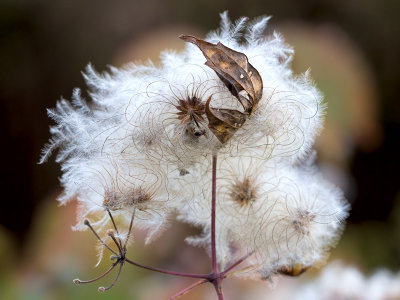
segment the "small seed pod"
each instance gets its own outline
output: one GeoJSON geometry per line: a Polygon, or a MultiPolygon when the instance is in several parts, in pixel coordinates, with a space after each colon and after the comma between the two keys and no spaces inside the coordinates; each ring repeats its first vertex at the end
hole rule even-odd
{"type": "Polygon", "coordinates": [[[280,274],[294,277],[299,276],[312,267],[310,266],[304,265],[300,263],[294,263],[290,265],[284,265],[277,270],[278,273],[280,274]]]}

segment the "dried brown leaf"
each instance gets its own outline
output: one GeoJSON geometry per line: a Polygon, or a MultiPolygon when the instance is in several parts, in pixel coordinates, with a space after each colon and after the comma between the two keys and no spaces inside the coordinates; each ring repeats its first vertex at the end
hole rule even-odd
{"type": "Polygon", "coordinates": [[[231,109],[225,109],[221,108],[219,109],[215,109],[210,107],[211,96],[206,103],[205,111],[209,122],[208,126],[213,133],[218,139],[222,144],[226,143],[241,126],[242,126],[246,119],[247,115],[239,111],[231,109]]]}
{"type": "Polygon", "coordinates": [[[213,44],[189,35],[181,35],[180,38],[185,41],[195,44],[200,49],[207,60],[205,64],[214,70],[222,81],[236,98],[238,99],[247,113],[251,114],[261,98],[263,86],[262,79],[258,71],[249,63],[246,55],[229,48],[219,42],[217,44],[213,44]],[[239,93],[244,90],[249,97],[245,97],[239,93]]]}
{"type": "Polygon", "coordinates": [[[249,63],[246,55],[229,48],[225,46],[221,43],[213,44],[189,35],[181,35],[180,38],[185,41],[195,44],[200,49],[207,60],[205,64],[215,71],[218,76],[235,98],[236,97],[244,108],[244,113],[237,110],[221,108],[217,109],[210,107],[211,96],[207,101],[205,112],[209,122],[208,126],[221,143],[226,143],[238,129],[242,126],[246,119],[254,110],[262,96],[263,83],[259,72],[249,63]],[[247,97],[239,92],[244,91],[247,93],[247,97]]]}

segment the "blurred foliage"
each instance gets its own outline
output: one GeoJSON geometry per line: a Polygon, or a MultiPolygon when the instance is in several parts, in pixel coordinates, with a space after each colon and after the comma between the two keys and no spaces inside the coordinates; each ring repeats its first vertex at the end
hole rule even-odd
{"type": "Polygon", "coordinates": [[[387,222],[368,221],[357,224],[348,224],[340,242],[339,247],[333,252],[333,257],[343,259],[349,263],[356,264],[363,269],[371,273],[375,269],[386,268],[398,273],[400,269],[400,193],[397,199],[396,204],[393,209],[387,222]]]}
{"type": "MultiPolygon", "coordinates": [[[[140,0],[134,1],[84,0],[80,1],[60,0],[2,0],[0,4],[0,125],[5,131],[1,152],[4,162],[0,182],[3,193],[0,219],[0,299],[156,299],[168,297],[191,281],[154,274],[131,267],[124,268],[120,281],[111,293],[98,294],[97,286],[111,283],[112,275],[97,284],[76,287],[72,283],[73,277],[93,278],[108,266],[106,258],[99,268],[91,268],[96,262],[95,239],[88,232],[78,233],[70,231],[75,219],[74,205],[58,208],[54,196],[59,193],[58,183],[59,167],[53,162],[37,167],[41,148],[49,136],[45,107],[53,107],[62,94],[69,99],[73,87],[85,88],[80,72],[89,61],[101,72],[109,64],[122,64],[130,60],[154,58],[161,49],[183,47],[183,43],[175,37],[182,33],[202,34],[218,26],[220,12],[228,9],[232,19],[245,15],[251,18],[266,14],[274,16],[269,30],[282,31],[297,51],[293,65],[297,72],[304,72],[310,65],[312,75],[325,95],[329,106],[326,130],[319,141],[320,162],[328,177],[344,188],[353,203],[350,221],[338,246],[331,256],[343,258],[368,270],[384,266],[397,271],[400,267],[400,204],[398,172],[400,168],[400,104],[398,97],[400,58],[398,54],[400,47],[400,2],[396,0],[360,0],[342,1],[292,0],[272,1],[268,0],[228,1],[140,0]]],[[[149,247],[143,247],[139,232],[132,256],[140,261],[175,270],[207,272],[208,259],[202,250],[186,246],[181,239],[194,228],[173,226],[163,238],[149,247]]],[[[269,288],[266,283],[254,283],[229,280],[230,299],[242,299],[258,293],[264,294],[269,288]]],[[[187,299],[205,299],[213,290],[201,285],[187,299]]]]}

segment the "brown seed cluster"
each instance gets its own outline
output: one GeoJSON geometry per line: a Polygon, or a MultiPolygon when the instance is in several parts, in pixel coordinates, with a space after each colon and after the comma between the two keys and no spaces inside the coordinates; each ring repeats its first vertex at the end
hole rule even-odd
{"type": "Polygon", "coordinates": [[[230,194],[229,194],[232,200],[233,200],[242,206],[248,205],[249,204],[255,201],[257,197],[257,191],[250,178],[245,178],[241,181],[237,180],[233,185],[230,190],[230,194]]]}
{"type": "Polygon", "coordinates": [[[120,209],[124,207],[127,208],[137,206],[141,206],[138,208],[142,209],[143,204],[149,202],[152,196],[144,190],[146,189],[139,187],[132,190],[132,192],[128,195],[122,196],[118,196],[110,192],[106,192],[102,205],[106,210],[115,211],[120,209]]]}
{"type": "Polygon", "coordinates": [[[198,127],[200,127],[199,123],[205,120],[203,116],[205,113],[205,105],[200,99],[195,96],[191,97],[188,96],[186,99],[181,99],[178,101],[178,105],[175,106],[179,112],[177,113],[179,121],[180,119],[183,124],[189,124],[194,123],[198,127]]]}
{"type": "Polygon", "coordinates": [[[102,205],[105,209],[113,211],[120,209],[121,205],[120,201],[117,199],[116,195],[110,192],[111,191],[106,191],[104,197],[104,199],[102,205]]]}
{"type": "Polygon", "coordinates": [[[303,235],[308,235],[309,233],[309,228],[310,224],[315,218],[315,214],[312,213],[308,211],[299,211],[297,214],[296,219],[292,221],[292,225],[295,231],[303,235]]]}
{"type": "Polygon", "coordinates": [[[124,202],[124,205],[128,207],[131,207],[141,205],[150,201],[151,199],[151,195],[145,191],[146,190],[141,187],[137,187],[139,188],[135,188],[129,196],[124,202]]]}

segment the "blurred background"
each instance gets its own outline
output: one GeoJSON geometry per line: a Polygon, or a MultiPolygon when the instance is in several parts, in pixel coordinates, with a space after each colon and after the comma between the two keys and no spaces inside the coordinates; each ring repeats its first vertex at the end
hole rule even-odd
{"type": "MultiPolygon", "coordinates": [[[[79,276],[84,279],[94,276],[107,268],[107,262],[96,269],[95,240],[88,232],[71,232],[75,219],[75,204],[59,208],[55,199],[61,191],[58,182],[59,166],[53,161],[37,166],[41,149],[50,137],[48,128],[51,123],[45,109],[53,107],[60,97],[70,98],[74,87],[86,88],[80,73],[90,61],[98,71],[106,71],[108,65],[120,66],[130,61],[157,60],[160,51],[166,49],[183,49],[184,43],[176,37],[182,33],[202,36],[219,26],[219,13],[228,10],[232,21],[241,16],[273,15],[267,33],[278,30],[295,49],[294,69],[297,74],[311,68],[311,74],[324,94],[329,108],[324,131],[318,140],[319,164],[325,175],[342,188],[353,207],[343,236],[332,256],[356,265],[367,273],[383,266],[397,272],[400,268],[400,79],[400,2],[396,0],[302,1],[294,0],[221,0],[186,1],[182,0],[80,0],[1,0],[0,5],[0,123],[5,132],[1,148],[3,163],[1,175],[0,244],[0,299],[85,299],[95,297],[99,299],[164,299],[192,282],[136,270],[132,267],[125,268],[120,281],[110,293],[98,294],[97,287],[112,282],[111,277],[98,284],[78,287],[72,285],[72,279],[79,276]]],[[[208,272],[207,263],[193,265],[192,261],[208,261],[204,251],[183,246],[182,239],[192,229],[174,225],[170,232],[150,249],[143,247],[139,236],[133,256],[140,261],[172,269],[208,272]]],[[[250,299],[251,290],[268,292],[267,284],[241,282],[234,285],[241,293],[232,295],[232,299],[250,299]]],[[[212,289],[204,285],[186,299],[201,299],[212,295],[212,289]]]]}

